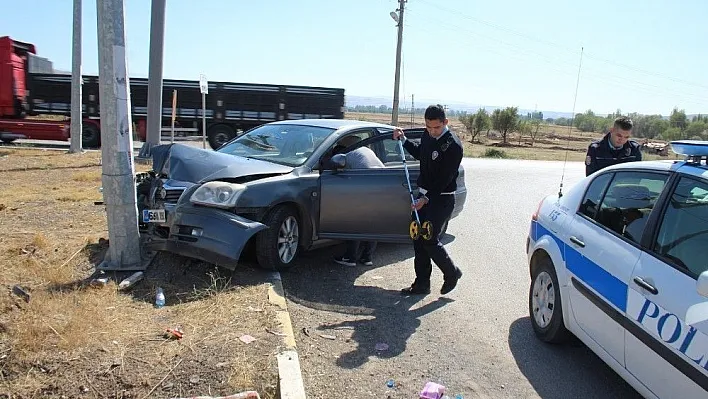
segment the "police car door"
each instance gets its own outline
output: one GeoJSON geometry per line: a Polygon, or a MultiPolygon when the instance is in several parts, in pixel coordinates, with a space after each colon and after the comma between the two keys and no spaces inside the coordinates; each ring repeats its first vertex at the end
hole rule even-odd
{"type": "Polygon", "coordinates": [[[599,174],[589,186],[584,199],[569,228],[566,249],[566,266],[571,274],[569,289],[572,314],[579,327],[620,365],[624,366],[624,327],[627,298],[627,285],[631,278],[633,269],[641,254],[639,245],[645,224],[654,203],[669,175],[649,172],[621,171],[599,174]]]}
{"type": "Polygon", "coordinates": [[[708,299],[697,291],[697,281],[703,272],[702,280],[708,279],[708,187],[708,181],[682,175],[669,197],[662,214],[658,215],[656,233],[647,238],[649,249],[642,256],[633,274],[629,286],[627,313],[631,321],[627,326],[626,349],[626,368],[659,397],[706,398],[708,394],[708,299]]]}

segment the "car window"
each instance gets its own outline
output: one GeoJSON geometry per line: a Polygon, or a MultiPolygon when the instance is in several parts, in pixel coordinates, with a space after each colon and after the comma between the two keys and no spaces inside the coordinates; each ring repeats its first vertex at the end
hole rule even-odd
{"type": "Polygon", "coordinates": [[[592,219],[594,219],[597,213],[598,206],[613,175],[610,172],[596,177],[590,184],[582,201],[579,210],[580,213],[592,219]]]}
{"type": "MultiPolygon", "coordinates": [[[[391,165],[402,164],[400,149],[398,144],[398,140],[394,140],[391,138],[384,138],[382,142],[384,150],[382,162],[387,165],[391,165]]],[[[403,153],[404,152],[407,163],[413,163],[418,162],[414,157],[407,152],[404,147],[403,153]]],[[[407,138],[412,142],[419,144],[420,142],[420,138],[407,138]]]]}
{"type": "Polygon", "coordinates": [[[595,220],[600,224],[619,235],[638,244],[649,216],[666,182],[669,175],[649,172],[616,172],[600,204],[595,220]]]}
{"type": "Polygon", "coordinates": [[[708,184],[703,181],[682,177],[679,181],[674,192],[671,197],[660,225],[653,249],[656,253],[663,256],[679,267],[683,267],[696,277],[708,269],[708,184]]]}
{"type": "Polygon", "coordinates": [[[291,124],[266,124],[255,128],[220,148],[216,151],[223,153],[268,161],[289,166],[301,166],[315,150],[335,129],[291,124]]]}

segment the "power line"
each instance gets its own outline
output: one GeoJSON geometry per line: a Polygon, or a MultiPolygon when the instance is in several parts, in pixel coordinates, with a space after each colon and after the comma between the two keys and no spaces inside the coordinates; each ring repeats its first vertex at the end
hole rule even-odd
{"type": "MultiPolygon", "coordinates": [[[[437,10],[444,10],[456,16],[475,21],[479,23],[493,28],[511,33],[522,38],[544,44],[569,52],[573,51],[565,46],[524,33],[505,27],[491,23],[464,13],[458,10],[453,10],[437,4],[433,4],[425,0],[418,0],[419,2],[427,4],[437,10]]],[[[644,69],[596,56],[591,53],[586,53],[585,57],[591,58],[595,60],[645,74],[692,86],[696,86],[708,89],[708,85],[690,81],[660,73],[644,69]]]]}
{"type": "MultiPolygon", "coordinates": [[[[617,76],[609,75],[603,72],[595,72],[594,68],[589,68],[591,72],[586,72],[586,76],[593,80],[612,85],[614,87],[623,87],[630,90],[636,90],[655,95],[670,96],[694,104],[706,107],[705,98],[701,95],[673,90],[635,80],[617,76]],[[638,84],[640,86],[633,86],[627,82],[638,84]],[[613,80],[609,83],[605,80],[613,80]]],[[[462,39],[474,45],[484,47],[486,52],[487,51],[509,58],[514,58],[521,61],[529,61],[526,59],[519,57],[520,53],[528,55],[539,61],[549,64],[548,69],[566,75],[572,75],[571,71],[558,68],[558,64],[569,65],[571,64],[563,60],[554,59],[539,53],[530,53],[525,49],[498,39],[479,34],[462,27],[447,22],[443,25],[443,29],[457,28],[457,29],[471,33],[472,35],[481,36],[515,49],[512,54],[500,52],[498,47],[491,47],[487,43],[462,39]]],[[[417,30],[421,30],[433,33],[440,33],[431,31],[424,27],[407,24],[407,26],[413,26],[417,30]]],[[[425,17],[429,19],[435,20],[435,18],[425,17]]],[[[409,7],[408,12],[412,13],[409,7]]],[[[586,65],[585,70],[589,69],[586,65]]]]}

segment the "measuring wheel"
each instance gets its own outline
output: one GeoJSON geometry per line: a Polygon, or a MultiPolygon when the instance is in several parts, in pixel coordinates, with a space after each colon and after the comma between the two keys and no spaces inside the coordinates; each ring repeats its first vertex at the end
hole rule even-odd
{"type": "Polygon", "coordinates": [[[417,240],[420,235],[420,226],[417,221],[413,220],[410,224],[409,231],[411,239],[416,240],[417,240]]]}
{"type": "Polygon", "coordinates": [[[429,221],[425,221],[422,225],[421,229],[420,234],[424,240],[429,240],[432,238],[433,232],[433,227],[431,222],[429,221]]]}

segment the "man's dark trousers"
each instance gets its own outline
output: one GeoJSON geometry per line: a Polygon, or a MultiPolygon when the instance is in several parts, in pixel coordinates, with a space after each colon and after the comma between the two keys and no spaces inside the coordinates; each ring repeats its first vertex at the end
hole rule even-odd
{"type": "MultiPolygon", "coordinates": [[[[416,277],[413,287],[427,290],[430,286],[430,281],[432,270],[432,265],[431,260],[435,263],[442,272],[445,279],[450,279],[455,278],[457,269],[444,247],[439,238],[440,233],[444,223],[450,218],[455,204],[455,200],[454,195],[441,195],[430,198],[428,203],[421,208],[418,212],[421,224],[420,235],[414,242],[414,248],[415,258],[414,262],[416,277]],[[432,224],[433,231],[430,240],[425,240],[422,236],[423,231],[422,226],[426,220],[432,224]]],[[[411,212],[412,220],[415,220],[415,213],[411,212]]]]}

